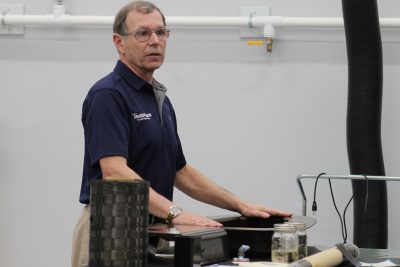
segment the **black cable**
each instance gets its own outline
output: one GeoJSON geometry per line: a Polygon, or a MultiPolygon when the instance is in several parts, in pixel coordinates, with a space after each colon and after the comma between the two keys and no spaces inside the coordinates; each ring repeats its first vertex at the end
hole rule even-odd
{"type": "Polygon", "coordinates": [[[367,212],[368,196],[369,198],[368,193],[368,179],[366,175],[361,175],[365,178],[366,184],[366,194],[365,199],[364,214],[364,219],[366,219],[366,217],[365,217],[367,212]]]}
{"type": "MultiPolygon", "coordinates": [[[[339,217],[341,228],[343,240],[343,244],[346,244],[348,235],[347,230],[346,217],[346,213],[349,206],[354,197],[354,193],[352,195],[345,207],[343,214],[343,217],[340,213],[335,200],[332,186],[331,181],[331,179],[328,179],[331,195],[334,207],[339,217]]],[[[313,212],[317,211],[316,196],[316,192],[318,180],[319,180],[320,176],[327,174],[325,173],[320,173],[317,177],[315,182],[314,191],[314,198],[312,206],[312,210],[313,212]]],[[[367,183],[366,184],[366,191],[367,191],[366,195],[364,211],[364,220],[366,217],[368,198],[368,180],[366,175],[362,175],[364,176],[367,183]]]]}
{"type": "Polygon", "coordinates": [[[347,238],[348,234],[347,233],[346,214],[348,207],[353,199],[354,197],[354,195],[352,195],[345,207],[343,214],[343,216],[342,217],[337,207],[335,200],[332,186],[331,181],[332,180],[328,179],[333,203],[336,211],[339,217],[341,225],[341,228],[343,240],[343,244],[346,244],[347,242],[347,238]]]}
{"type": "MultiPolygon", "coordinates": [[[[344,230],[345,234],[343,240],[344,238],[344,245],[347,241],[347,231],[346,216],[346,212],[348,208],[349,204],[350,204],[354,197],[354,194],[353,194],[347,204],[344,211],[343,216],[344,230]]],[[[366,220],[367,205],[368,201],[368,179],[366,175],[361,175],[365,178],[366,182],[366,194],[364,210],[364,222],[365,220],[367,224],[368,222],[368,220],[366,220]]]]}
{"type": "Polygon", "coordinates": [[[321,172],[323,173],[318,174],[318,175],[315,182],[314,191],[314,197],[312,207],[312,211],[315,213],[317,210],[316,198],[316,194],[317,184],[320,177],[321,176],[327,174],[325,173],[321,172]]]}
{"type": "Polygon", "coordinates": [[[347,242],[347,233],[346,218],[346,212],[349,205],[353,199],[354,197],[354,195],[352,195],[347,204],[344,211],[343,215],[343,219],[345,234],[344,238],[343,242],[344,240],[343,244],[346,244],[347,242]]]}
{"type": "Polygon", "coordinates": [[[337,207],[334,196],[332,186],[331,181],[332,180],[328,179],[330,190],[334,206],[337,213],[339,217],[340,221],[341,228],[343,240],[345,237],[344,226],[342,217],[337,207]]]}
{"type": "Polygon", "coordinates": [[[368,195],[369,187],[368,180],[367,176],[362,174],[362,175],[365,179],[366,183],[366,188],[365,203],[364,210],[363,219],[366,225],[365,229],[364,227],[365,232],[363,236],[365,237],[367,233],[366,232],[368,228],[368,223],[369,221],[367,217],[367,211],[368,201],[369,193],[368,195]]]}

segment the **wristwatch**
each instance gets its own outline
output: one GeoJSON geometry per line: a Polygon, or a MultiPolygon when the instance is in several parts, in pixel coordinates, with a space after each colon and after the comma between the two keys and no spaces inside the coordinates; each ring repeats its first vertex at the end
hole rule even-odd
{"type": "Polygon", "coordinates": [[[172,224],[172,220],[178,216],[179,216],[182,211],[182,208],[178,206],[174,205],[170,206],[172,207],[169,207],[166,221],[167,221],[168,224],[172,224]]]}

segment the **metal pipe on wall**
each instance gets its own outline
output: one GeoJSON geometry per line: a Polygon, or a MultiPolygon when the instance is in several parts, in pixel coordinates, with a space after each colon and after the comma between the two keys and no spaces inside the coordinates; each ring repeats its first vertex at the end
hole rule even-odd
{"type": "MultiPolygon", "coordinates": [[[[234,27],[247,27],[251,28],[264,27],[265,24],[270,24],[275,27],[290,28],[343,28],[343,19],[338,17],[292,17],[270,16],[238,17],[204,17],[170,16],[165,18],[169,27],[234,27]]],[[[61,26],[111,26],[114,20],[114,16],[77,16],[64,14],[60,15],[49,14],[45,15],[17,15],[4,13],[0,15],[0,21],[3,26],[16,25],[36,25],[61,26]]],[[[381,28],[400,28],[400,18],[380,18],[380,24],[381,28]]]]}

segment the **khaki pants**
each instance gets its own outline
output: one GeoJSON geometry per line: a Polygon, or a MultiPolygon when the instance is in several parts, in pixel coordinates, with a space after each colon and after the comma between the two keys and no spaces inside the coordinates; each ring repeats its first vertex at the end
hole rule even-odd
{"type": "Polygon", "coordinates": [[[83,209],[77,222],[74,229],[73,236],[72,252],[71,265],[73,267],[81,267],[88,266],[89,262],[89,248],[90,226],[90,212],[89,205],[86,205],[83,209]]]}

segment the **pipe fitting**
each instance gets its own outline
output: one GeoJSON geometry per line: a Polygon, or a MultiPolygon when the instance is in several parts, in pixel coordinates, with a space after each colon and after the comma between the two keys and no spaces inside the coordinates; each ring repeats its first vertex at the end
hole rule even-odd
{"type": "Polygon", "coordinates": [[[268,23],[264,25],[264,29],[263,33],[265,40],[266,51],[269,53],[273,52],[272,51],[273,45],[273,40],[275,36],[275,29],[273,25],[269,23],[268,23]]]}
{"type": "Polygon", "coordinates": [[[62,0],[56,0],[54,5],[53,8],[53,13],[54,17],[58,17],[62,16],[66,14],[66,10],[64,5],[63,4],[62,0]]]}

